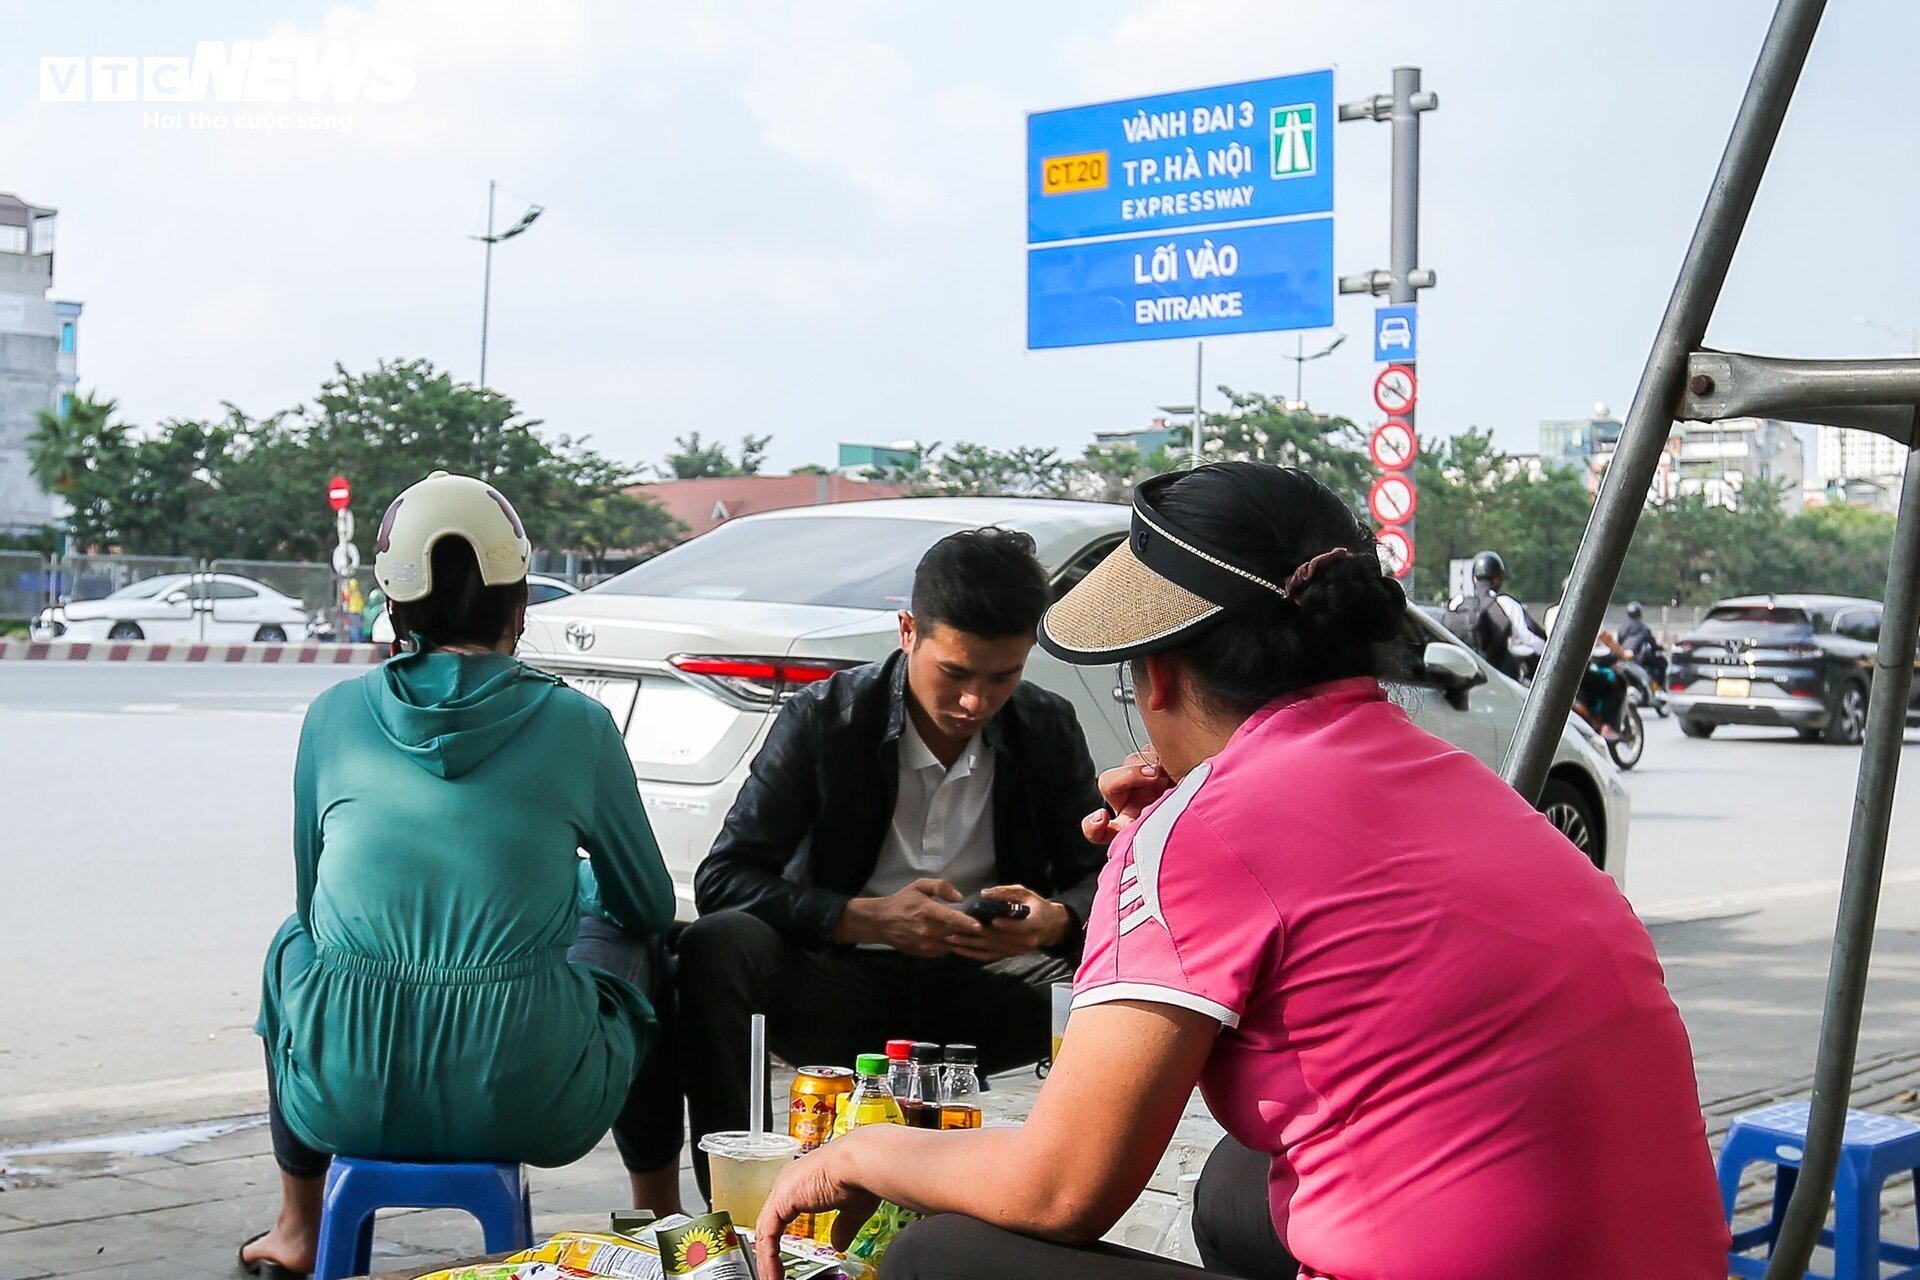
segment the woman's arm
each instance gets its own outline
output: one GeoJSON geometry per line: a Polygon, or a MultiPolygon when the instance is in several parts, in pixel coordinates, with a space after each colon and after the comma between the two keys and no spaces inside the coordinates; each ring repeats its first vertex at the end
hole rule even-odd
{"type": "Polygon", "coordinates": [[[835,1226],[836,1246],[845,1247],[880,1197],[924,1213],[958,1212],[1024,1234],[1078,1243],[1096,1240],[1138,1197],[1171,1139],[1221,1027],[1214,1019],[1195,1011],[1158,1003],[1115,1001],[1075,1011],[1071,1032],[1023,1128],[937,1132],[881,1124],[856,1130],[798,1161],[781,1176],[756,1225],[761,1274],[779,1274],[774,1256],[779,1234],[797,1213],[847,1208],[835,1226]]]}
{"type": "Polygon", "coordinates": [[[310,740],[309,727],[312,721],[310,712],[302,727],[297,749],[293,783],[293,845],[296,897],[295,911],[304,926],[311,927],[311,904],[317,881],[317,867],[322,842],[317,792],[316,755],[310,740]]]}
{"type": "Polygon", "coordinates": [[[601,712],[605,732],[600,735],[593,801],[593,827],[583,842],[600,889],[601,901],[619,925],[637,932],[664,934],[674,920],[675,902],[672,882],[645,811],[629,756],[610,718],[601,712]]]}

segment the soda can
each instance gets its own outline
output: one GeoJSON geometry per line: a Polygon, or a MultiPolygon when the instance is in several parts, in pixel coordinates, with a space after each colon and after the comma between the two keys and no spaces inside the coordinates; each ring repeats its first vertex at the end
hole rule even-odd
{"type": "MultiPolygon", "coordinates": [[[[801,1067],[795,1078],[790,1095],[789,1134],[800,1142],[803,1153],[816,1149],[831,1137],[839,1104],[854,1088],[853,1074],[849,1069],[829,1066],[801,1067]]],[[[788,1228],[790,1234],[804,1238],[815,1237],[819,1228],[812,1214],[802,1214],[788,1228]]]]}

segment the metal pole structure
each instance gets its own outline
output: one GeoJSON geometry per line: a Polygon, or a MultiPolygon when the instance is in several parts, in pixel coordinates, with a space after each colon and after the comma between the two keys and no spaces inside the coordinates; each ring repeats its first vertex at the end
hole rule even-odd
{"type": "Polygon", "coordinates": [[[1767,1280],[1803,1277],[1827,1214],[1849,1102],[1894,797],[1904,739],[1920,618],[1920,452],[1910,452],[1894,537],[1832,953],[1816,1065],[1807,1136],[1798,1179],[1786,1209],[1766,1273],[1767,1280]]]}
{"type": "MultiPolygon", "coordinates": [[[[1418,243],[1420,155],[1420,113],[1415,104],[1421,90],[1421,68],[1401,66],[1393,68],[1391,138],[1390,282],[1388,296],[1390,303],[1405,304],[1418,301],[1413,276],[1419,262],[1418,243]]],[[[1417,506],[1400,524],[1417,561],[1417,506]]],[[[1417,400],[1406,408],[1403,418],[1417,442],[1417,400]]],[[[1417,468],[1409,466],[1403,476],[1417,497],[1417,468]]],[[[1410,594],[1414,579],[1409,571],[1402,579],[1410,594]]],[[[1417,352],[1416,359],[1407,361],[1407,367],[1417,375],[1417,352]]]]}
{"type": "Polygon", "coordinates": [[[484,389],[486,385],[486,373],[490,300],[491,260],[495,242],[494,223],[496,180],[489,180],[488,208],[485,241],[485,262],[483,280],[483,306],[479,369],[479,386],[484,389]]]}
{"type": "Polygon", "coordinates": [[[1612,466],[1608,468],[1578,551],[1562,607],[1503,766],[1504,777],[1530,802],[1538,797],[1641,512],[1667,438],[1690,353],[1700,347],[1819,22],[1826,0],[1780,0],[1763,45],[1641,378],[1612,466]]]}
{"type": "Polygon", "coordinates": [[[1420,67],[1394,67],[1391,117],[1391,192],[1389,301],[1396,304],[1416,302],[1416,289],[1411,277],[1418,264],[1418,244],[1420,113],[1413,100],[1420,91],[1422,74],[1420,67]]]}
{"type": "Polygon", "coordinates": [[[1305,360],[1304,351],[1304,335],[1296,331],[1296,394],[1295,401],[1296,405],[1304,403],[1303,392],[1303,372],[1305,360]]]}
{"type": "Polygon", "coordinates": [[[1205,464],[1204,449],[1204,414],[1202,406],[1203,360],[1204,342],[1196,340],[1196,378],[1193,411],[1193,438],[1192,443],[1193,465],[1196,469],[1205,464]]]}
{"type": "MultiPolygon", "coordinates": [[[[1340,105],[1336,113],[1340,121],[1367,119],[1391,123],[1390,268],[1338,279],[1338,292],[1384,294],[1396,305],[1416,303],[1419,289],[1434,287],[1435,277],[1431,270],[1418,267],[1418,232],[1420,115],[1439,106],[1437,96],[1421,89],[1422,72],[1418,67],[1395,67],[1392,93],[1340,105]]],[[[1417,548],[1414,513],[1392,529],[1405,537],[1408,549],[1417,548]]],[[[1416,396],[1400,416],[1412,430],[1415,421],[1416,396]]],[[[1396,575],[1411,584],[1413,557],[1396,575]]],[[[1411,488],[1417,486],[1415,469],[1410,466],[1401,474],[1411,488]]],[[[1413,374],[1417,390],[1416,360],[1398,361],[1413,374]]]]}

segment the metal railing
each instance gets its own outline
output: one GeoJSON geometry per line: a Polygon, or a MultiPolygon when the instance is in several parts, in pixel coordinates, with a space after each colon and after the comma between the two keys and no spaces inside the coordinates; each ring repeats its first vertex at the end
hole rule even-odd
{"type": "MultiPolygon", "coordinates": [[[[225,638],[207,634],[210,624],[236,633],[252,621],[255,631],[272,637],[277,631],[294,643],[308,638],[307,619],[323,619],[322,638],[345,640],[364,637],[365,627],[353,626],[341,595],[341,582],[328,563],[107,554],[75,554],[57,558],[30,552],[0,552],[0,618],[32,621],[48,606],[99,600],[156,577],[178,575],[195,619],[194,640],[225,638]],[[297,603],[305,616],[296,625],[285,607],[264,618],[261,598],[241,595],[237,584],[220,582],[217,574],[245,579],[297,603]]],[[[576,564],[574,572],[541,570],[583,588],[612,575],[584,573],[585,564],[576,564]]],[[[378,587],[371,566],[364,566],[354,575],[363,601],[378,587]]]]}

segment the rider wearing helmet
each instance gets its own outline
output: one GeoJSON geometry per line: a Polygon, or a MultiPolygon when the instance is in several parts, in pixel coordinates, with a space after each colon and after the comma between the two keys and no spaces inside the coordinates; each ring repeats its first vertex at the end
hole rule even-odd
{"type": "Polygon", "coordinates": [[[671,924],[675,898],[619,732],[604,707],[512,656],[524,624],[531,543],[510,502],[481,479],[436,472],[396,498],[378,528],[375,571],[408,651],[314,699],[303,724],[293,782],[295,910],[269,946],[257,1030],[265,1040],[273,1144],[285,1199],[274,1229],[242,1246],[241,1265],[259,1275],[312,1270],[328,1152],[378,1159],[521,1162],[553,1166],[579,1159],[613,1126],[639,1196],[676,1210],[678,1132],[655,1152],[626,1141],[649,1097],[668,1091],[633,1088],[659,1025],[647,994],[658,953],[648,941],[671,924]],[[581,919],[583,848],[607,919],[581,919]]]}
{"type": "Polygon", "coordinates": [[[1527,612],[1523,604],[1501,591],[1507,574],[1503,559],[1496,551],[1484,550],[1474,557],[1471,570],[1473,589],[1468,597],[1455,597],[1447,607],[1450,614],[1471,616],[1472,620],[1466,624],[1475,638],[1472,644],[1498,669],[1517,678],[1529,678],[1545,648],[1545,632],[1527,612]],[[1480,623],[1480,615],[1496,609],[1500,617],[1486,620],[1493,625],[1480,623]],[[1488,652],[1489,644],[1498,651],[1488,652]]]}
{"type": "Polygon", "coordinates": [[[1665,683],[1667,661],[1653,632],[1644,619],[1644,609],[1640,602],[1634,601],[1627,606],[1628,620],[1619,629],[1616,639],[1634,661],[1646,670],[1651,680],[1660,685],[1665,683]]]}

